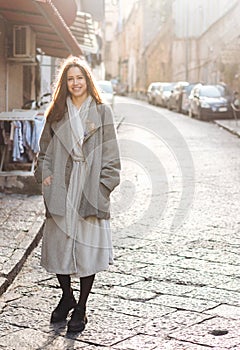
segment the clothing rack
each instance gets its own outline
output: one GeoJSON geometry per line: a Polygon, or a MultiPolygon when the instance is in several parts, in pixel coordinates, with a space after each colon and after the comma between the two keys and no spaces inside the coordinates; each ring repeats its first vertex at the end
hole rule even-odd
{"type": "MultiPolygon", "coordinates": [[[[6,121],[10,122],[15,121],[33,121],[37,119],[38,120],[43,121],[44,119],[44,110],[31,110],[15,109],[10,112],[1,112],[0,115],[0,122],[2,121],[6,121]]],[[[26,163],[24,164],[29,164],[29,166],[31,170],[3,170],[4,164],[5,164],[7,149],[8,145],[3,145],[2,158],[1,156],[0,167],[0,176],[32,176],[34,173],[34,169],[36,158],[36,153],[33,157],[32,161],[30,163],[26,163]]],[[[17,161],[16,164],[18,164],[17,161]]],[[[25,163],[20,163],[23,164],[25,163]]]]}

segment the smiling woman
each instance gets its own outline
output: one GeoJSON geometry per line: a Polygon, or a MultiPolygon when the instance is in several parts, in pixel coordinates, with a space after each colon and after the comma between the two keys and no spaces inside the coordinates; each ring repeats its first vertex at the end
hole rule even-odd
{"type": "Polygon", "coordinates": [[[69,57],[63,64],[57,79],[52,101],[46,113],[47,119],[40,141],[40,150],[37,167],[35,174],[38,182],[42,183],[44,200],[46,207],[46,219],[43,236],[41,264],[48,272],[55,273],[63,292],[61,300],[51,315],[51,323],[65,321],[70,310],[74,309],[68,325],[68,332],[79,332],[83,331],[87,322],[86,311],[86,303],[94,281],[95,274],[100,271],[108,269],[109,265],[113,263],[113,254],[110,225],[110,194],[119,183],[120,163],[118,146],[111,108],[102,103],[95,81],[87,64],[82,60],[76,57],[69,57]],[[71,282],[71,275],[80,277],[80,295],[77,303],[74,297],[71,282]]]}
{"type": "Polygon", "coordinates": [[[87,89],[87,84],[86,79],[79,67],[75,66],[73,66],[68,70],[67,75],[67,82],[68,90],[71,95],[72,100],[75,105],[79,108],[80,108],[82,104],[87,97],[88,94],[87,89]]]}

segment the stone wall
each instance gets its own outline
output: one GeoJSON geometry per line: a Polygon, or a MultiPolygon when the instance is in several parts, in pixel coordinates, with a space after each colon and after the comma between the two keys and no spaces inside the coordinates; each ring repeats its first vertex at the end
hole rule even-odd
{"type": "Polygon", "coordinates": [[[41,185],[37,183],[33,175],[31,176],[27,176],[12,175],[8,176],[0,176],[0,192],[7,193],[14,193],[23,194],[34,195],[38,194],[39,196],[42,192],[41,187],[41,185]]]}
{"type": "Polygon", "coordinates": [[[238,2],[235,7],[230,10],[227,14],[208,29],[208,31],[203,34],[199,40],[199,68],[199,78],[208,82],[217,82],[217,80],[221,80],[231,85],[235,85],[235,75],[239,75],[240,71],[239,72],[240,40],[239,41],[240,25],[239,17],[240,9],[240,3],[238,2]]]}
{"type": "Polygon", "coordinates": [[[5,52],[5,26],[3,21],[0,17],[0,76],[1,80],[0,85],[0,112],[4,111],[6,108],[6,83],[5,85],[6,70],[5,57],[3,53],[5,52]]]}
{"type": "Polygon", "coordinates": [[[238,3],[229,10],[226,14],[213,24],[198,38],[189,37],[188,39],[184,38],[181,38],[173,40],[173,55],[172,59],[173,65],[173,71],[172,80],[187,80],[193,82],[217,83],[222,80],[233,87],[237,85],[236,79],[240,72],[239,70],[240,40],[238,36],[240,32],[240,24],[239,19],[240,3],[238,3]],[[186,70],[188,71],[186,75],[186,70]]]}
{"type": "Polygon", "coordinates": [[[164,82],[171,81],[172,77],[172,62],[173,58],[172,53],[172,44],[173,38],[172,25],[172,21],[170,18],[162,30],[159,33],[147,48],[146,51],[147,73],[147,78],[145,88],[146,89],[148,85],[152,82],[156,81],[160,81],[164,82]]]}
{"type": "Polygon", "coordinates": [[[9,83],[8,87],[9,97],[9,111],[10,111],[15,108],[21,108],[23,103],[23,68],[22,64],[17,63],[10,63],[8,64],[9,78],[9,83]]]}

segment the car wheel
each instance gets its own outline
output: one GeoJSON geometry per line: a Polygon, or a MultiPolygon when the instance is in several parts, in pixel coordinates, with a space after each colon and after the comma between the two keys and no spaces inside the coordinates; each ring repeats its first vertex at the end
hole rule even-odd
{"type": "Polygon", "coordinates": [[[199,120],[203,120],[203,118],[202,114],[201,109],[198,109],[197,116],[198,121],[199,120]]]}
{"type": "Polygon", "coordinates": [[[176,111],[179,113],[181,113],[181,107],[180,103],[177,103],[177,106],[176,111]]]}

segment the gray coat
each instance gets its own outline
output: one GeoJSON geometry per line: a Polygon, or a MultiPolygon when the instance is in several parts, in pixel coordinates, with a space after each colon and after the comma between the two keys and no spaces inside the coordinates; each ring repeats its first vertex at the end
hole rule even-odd
{"type": "MultiPolygon", "coordinates": [[[[83,218],[90,216],[95,216],[101,219],[108,219],[110,216],[110,194],[120,181],[120,164],[119,149],[113,119],[113,114],[111,108],[105,104],[97,105],[97,114],[90,113],[84,125],[84,137],[82,147],[83,155],[88,167],[88,176],[80,200],[80,205],[78,209],[79,215],[83,218]]],[[[43,179],[51,175],[53,176],[52,182],[50,186],[44,186],[43,191],[47,217],[51,216],[51,214],[64,216],[66,211],[66,196],[72,168],[72,159],[70,155],[73,146],[70,125],[68,116],[68,112],[65,112],[64,118],[58,122],[54,122],[51,124],[47,121],[41,136],[40,143],[40,148],[35,175],[37,182],[41,183],[43,179]]]]}

